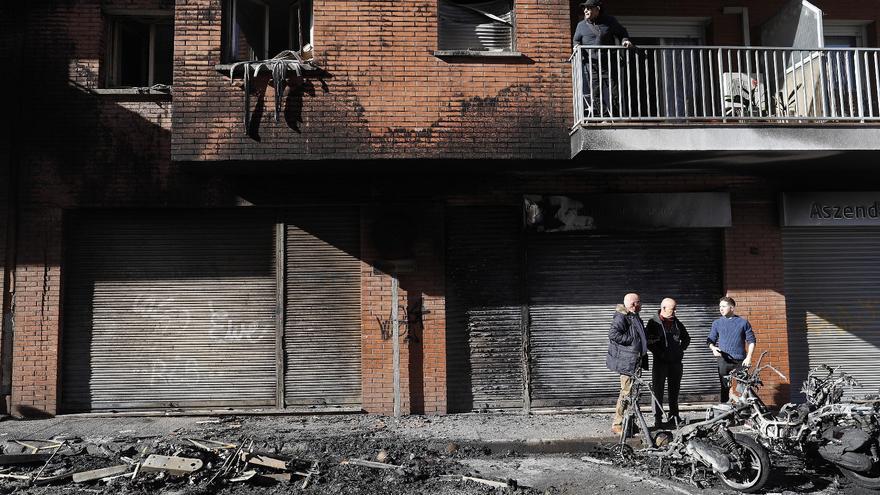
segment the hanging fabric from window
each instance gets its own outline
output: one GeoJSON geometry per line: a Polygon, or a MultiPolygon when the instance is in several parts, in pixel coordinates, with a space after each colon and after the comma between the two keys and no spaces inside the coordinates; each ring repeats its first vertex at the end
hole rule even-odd
{"type": "Polygon", "coordinates": [[[477,2],[462,0],[440,0],[439,21],[439,49],[447,50],[509,51],[513,49],[513,0],[497,0],[477,2]]]}

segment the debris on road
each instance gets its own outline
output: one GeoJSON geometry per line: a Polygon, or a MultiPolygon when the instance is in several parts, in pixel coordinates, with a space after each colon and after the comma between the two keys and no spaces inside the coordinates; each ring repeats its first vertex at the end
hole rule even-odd
{"type": "Polygon", "coordinates": [[[8,465],[29,464],[44,463],[49,460],[52,454],[15,454],[11,455],[0,455],[0,465],[8,465]]]}
{"type": "MultiPolygon", "coordinates": [[[[109,488],[120,479],[148,490],[166,484],[184,484],[208,486],[215,484],[236,483],[277,484],[302,480],[303,488],[315,483],[321,474],[319,461],[272,455],[258,450],[253,440],[236,443],[211,439],[180,438],[172,434],[165,439],[128,437],[64,440],[39,440],[19,439],[7,441],[0,445],[0,465],[5,466],[0,473],[0,491],[11,485],[21,485],[13,490],[31,486],[59,485],[64,483],[87,484],[105,484],[109,488]]],[[[92,491],[82,487],[79,491],[92,491]]]]}
{"type": "Polygon", "coordinates": [[[378,469],[387,469],[402,470],[403,466],[371,461],[367,460],[357,459],[348,459],[340,462],[341,465],[349,464],[378,469]]]}
{"type": "Polygon", "coordinates": [[[141,466],[141,472],[148,472],[163,471],[175,476],[179,476],[191,473],[200,470],[203,464],[200,459],[150,454],[141,466]]]}
{"type": "Polygon", "coordinates": [[[94,470],[85,471],[72,474],[72,480],[76,483],[81,483],[106,478],[124,473],[131,469],[131,466],[127,464],[118,465],[94,470]]]}

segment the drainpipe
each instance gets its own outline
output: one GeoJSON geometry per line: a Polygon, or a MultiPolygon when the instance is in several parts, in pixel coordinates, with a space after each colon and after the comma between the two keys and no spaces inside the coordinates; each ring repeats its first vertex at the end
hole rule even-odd
{"type": "MultiPolygon", "coordinates": [[[[14,322],[16,259],[19,194],[19,172],[21,160],[21,126],[17,125],[24,113],[24,99],[15,97],[15,102],[10,102],[11,117],[6,120],[11,123],[5,137],[8,139],[8,193],[5,249],[4,276],[0,286],[2,294],[0,329],[0,393],[3,398],[3,413],[9,413],[11,395],[14,322]]],[[[18,18],[19,22],[14,23],[18,28],[18,32],[13,34],[12,45],[9,51],[12,55],[13,61],[12,67],[21,67],[24,57],[25,46],[23,39],[27,30],[27,15],[26,8],[23,4],[15,2],[10,7],[12,18],[18,18]]],[[[12,73],[11,87],[21,87],[20,69],[12,73]]],[[[5,92],[8,96],[13,93],[5,92]]]]}
{"type": "MultiPolygon", "coordinates": [[[[16,257],[18,213],[17,209],[18,197],[18,168],[19,156],[18,147],[14,138],[10,143],[10,149],[8,168],[9,185],[7,211],[6,239],[4,269],[2,304],[2,338],[0,344],[0,396],[4,397],[3,405],[4,413],[9,414],[9,399],[11,395],[13,338],[15,330],[14,325],[16,257]]],[[[16,132],[12,131],[10,137],[16,132]]]]}
{"type": "Polygon", "coordinates": [[[400,335],[398,305],[399,289],[399,281],[397,271],[393,270],[391,280],[392,284],[391,291],[392,312],[391,321],[392,326],[393,374],[393,413],[394,417],[400,417],[402,413],[401,408],[402,397],[401,390],[401,375],[400,362],[401,354],[399,339],[400,335]]]}
{"type": "Polygon", "coordinates": [[[737,14],[741,15],[742,32],[743,42],[744,46],[751,46],[749,12],[748,7],[723,7],[723,14],[737,14]]]}

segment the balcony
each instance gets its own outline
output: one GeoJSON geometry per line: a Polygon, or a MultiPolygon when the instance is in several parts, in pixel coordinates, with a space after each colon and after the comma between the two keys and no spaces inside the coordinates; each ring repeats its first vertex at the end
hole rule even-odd
{"type": "Polygon", "coordinates": [[[801,49],[760,47],[646,46],[637,48],[578,46],[571,57],[573,98],[572,158],[585,151],[660,152],[659,161],[681,161],[708,160],[719,157],[748,157],[757,162],[769,157],[799,160],[811,156],[880,150],[880,49],[842,48],[801,49]]]}

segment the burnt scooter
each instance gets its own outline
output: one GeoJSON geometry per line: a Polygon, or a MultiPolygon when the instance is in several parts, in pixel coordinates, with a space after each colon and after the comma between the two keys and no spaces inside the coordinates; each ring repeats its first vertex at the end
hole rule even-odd
{"type": "Polygon", "coordinates": [[[697,487],[714,476],[728,487],[741,492],[750,493],[760,490],[767,481],[771,468],[769,455],[765,448],[748,436],[732,433],[728,427],[736,422],[740,409],[732,408],[728,411],[713,415],[705,420],[681,426],[673,432],[663,431],[653,434],[648,428],[639,406],[638,400],[642,387],[646,388],[656,403],[656,398],[640,375],[636,373],[632,389],[624,404],[626,409],[620,442],[615,448],[620,455],[634,454],[625,441],[638,424],[643,434],[643,441],[647,448],[636,452],[659,461],[659,474],[687,480],[697,487]]]}
{"type": "Polygon", "coordinates": [[[736,410],[739,421],[757,432],[757,440],[773,452],[782,455],[800,453],[805,460],[814,464],[831,463],[856,485],[873,490],[880,490],[880,399],[843,400],[844,389],[858,386],[858,381],[836,368],[821,365],[811,370],[801,389],[807,400],[804,404],[785,404],[778,415],[773,415],[757,395],[758,388],[762,385],[760,374],[765,368],[770,368],[784,378],[780,372],[768,365],[759,366],[766,352],[762,354],[753,370],[743,369],[735,370],[732,376],[736,378],[739,395],[729,409],[736,410]]]}

